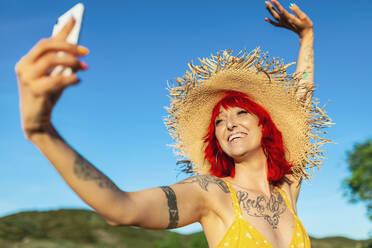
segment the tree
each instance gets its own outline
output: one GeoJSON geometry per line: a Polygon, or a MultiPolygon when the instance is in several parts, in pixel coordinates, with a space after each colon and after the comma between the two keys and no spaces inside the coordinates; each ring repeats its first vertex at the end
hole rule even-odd
{"type": "Polygon", "coordinates": [[[367,215],[372,222],[372,139],[368,139],[363,143],[356,143],[351,151],[347,151],[347,160],[349,168],[351,172],[351,176],[347,178],[342,182],[344,190],[344,195],[349,198],[349,201],[353,203],[358,202],[365,202],[367,205],[367,215]]]}

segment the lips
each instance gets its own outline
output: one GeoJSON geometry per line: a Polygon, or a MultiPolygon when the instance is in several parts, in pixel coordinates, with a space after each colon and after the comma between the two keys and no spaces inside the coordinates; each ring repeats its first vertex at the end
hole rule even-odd
{"type": "Polygon", "coordinates": [[[231,133],[228,137],[227,140],[228,142],[232,142],[233,140],[237,138],[241,138],[247,135],[246,133],[242,132],[233,132],[235,133],[231,133]]]}

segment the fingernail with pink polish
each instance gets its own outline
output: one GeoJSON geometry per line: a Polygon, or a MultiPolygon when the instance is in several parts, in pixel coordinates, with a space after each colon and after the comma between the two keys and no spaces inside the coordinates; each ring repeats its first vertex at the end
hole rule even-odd
{"type": "Polygon", "coordinates": [[[83,70],[89,69],[88,68],[88,66],[85,62],[81,61],[80,60],[80,65],[83,70]]]}

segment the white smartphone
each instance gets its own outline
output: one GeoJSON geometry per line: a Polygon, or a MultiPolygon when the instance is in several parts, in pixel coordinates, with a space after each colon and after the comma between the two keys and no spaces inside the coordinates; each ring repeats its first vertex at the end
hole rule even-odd
{"type": "MultiPolygon", "coordinates": [[[[78,42],[81,27],[83,18],[84,10],[84,5],[81,3],[76,4],[76,5],[59,17],[53,29],[52,36],[56,35],[72,17],[74,17],[76,21],[74,26],[72,30],[66,39],[66,41],[73,44],[77,44],[78,42]]],[[[55,76],[62,73],[62,75],[67,76],[71,75],[72,73],[72,69],[68,67],[68,69],[60,65],[53,68],[50,73],[50,76],[55,76]]],[[[58,52],[56,56],[62,56],[66,53],[62,52],[58,52]]]]}

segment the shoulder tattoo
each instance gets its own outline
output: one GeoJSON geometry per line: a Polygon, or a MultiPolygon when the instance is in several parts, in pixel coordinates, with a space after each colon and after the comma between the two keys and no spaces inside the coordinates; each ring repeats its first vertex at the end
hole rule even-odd
{"type": "Polygon", "coordinates": [[[186,179],[179,182],[179,184],[193,183],[197,183],[203,190],[208,191],[208,185],[212,184],[216,184],[224,193],[228,193],[230,192],[228,187],[225,182],[221,179],[215,176],[211,175],[197,175],[186,179]]]}

